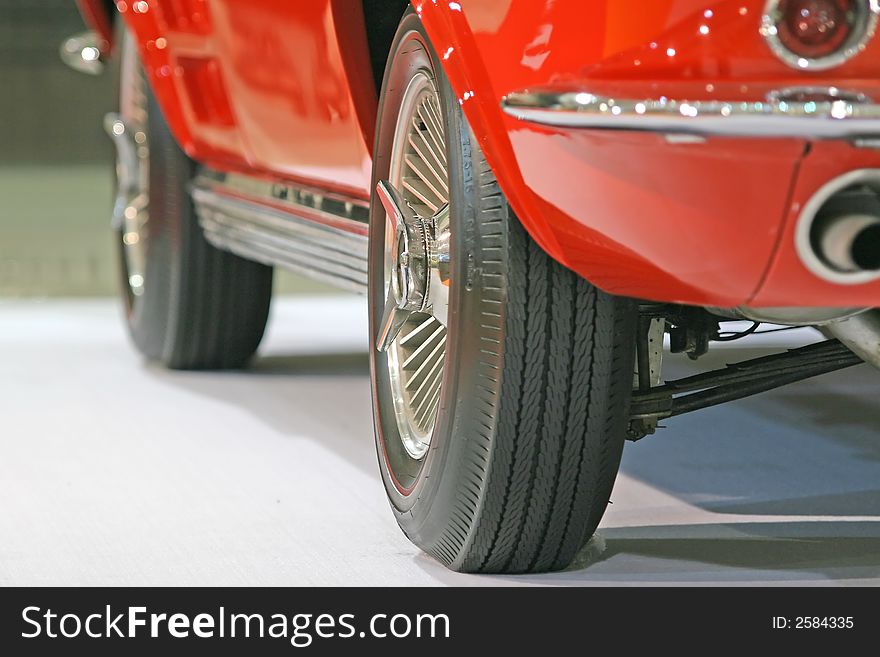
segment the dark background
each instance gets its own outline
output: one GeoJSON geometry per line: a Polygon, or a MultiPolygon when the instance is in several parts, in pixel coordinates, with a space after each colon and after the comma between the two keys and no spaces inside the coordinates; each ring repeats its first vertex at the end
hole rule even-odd
{"type": "Polygon", "coordinates": [[[59,45],[67,37],[86,28],[73,0],[0,0],[0,164],[59,163],[106,163],[112,156],[111,144],[102,133],[101,116],[112,108],[113,100],[110,76],[91,76],[75,73],[62,64],[58,55],[59,45]]]}
{"type": "MultiPolygon", "coordinates": [[[[116,108],[112,66],[98,77],[71,70],[60,61],[59,47],[66,38],[87,29],[74,0],[0,0],[0,297],[87,297],[116,295],[116,250],[109,227],[113,193],[113,147],[102,126],[103,115],[116,108]]],[[[336,291],[285,272],[276,272],[275,290],[285,293],[327,293],[336,291]]]]}

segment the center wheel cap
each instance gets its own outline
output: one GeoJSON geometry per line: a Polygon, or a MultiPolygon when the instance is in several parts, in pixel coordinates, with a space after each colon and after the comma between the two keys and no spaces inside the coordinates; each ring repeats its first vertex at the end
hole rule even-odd
{"type": "Polygon", "coordinates": [[[448,236],[437,235],[437,221],[447,222],[448,214],[447,205],[434,217],[427,219],[418,216],[397,190],[386,181],[380,181],[377,186],[377,195],[394,227],[395,236],[391,246],[393,257],[391,263],[392,267],[387,298],[376,346],[379,351],[386,351],[390,346],[411,314],[426,312],[433,315],[445,325],[446,296],[444,284],[448,282],[448,236]]]}
{"type": "MultiPolygon", "coordinates": [[[[423,312],[430,297],[430,255],[432,248],[432,229],[429,221],[417,216],[413,212],[408,216],[404,216],[402,221],[398,221],[392,251],[397,254],[393,267],[390,293],[396,303],[399,310],[411,312],[423,312]]],[[[390,186],[389,196],[397,195],[394,203],[405,203],[390,186]]]]}

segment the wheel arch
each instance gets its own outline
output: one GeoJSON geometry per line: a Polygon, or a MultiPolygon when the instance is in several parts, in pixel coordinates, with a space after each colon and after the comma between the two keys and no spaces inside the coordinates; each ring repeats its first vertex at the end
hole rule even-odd
{"type": "Polygon", "coordinates": [[[556,257],[562,253],[553,235],[541,218],[541,212],[523,179],[509,140],[499,97],[493,88],[489,74],[466,17],[466,11],[457,3],[438,3],[427,0],[361,0],[372,67],[378,96],[396,30],[407,8],[412,6],[421,19],[473,130],[509,202],[528,231],[540,246],[556,257]]]}
{"type": "Polygon", "coordinates": [[[567,264],[562,257],[563,252],[548,225],[540,204],[525,182],[508,135],[507,118],[501,108],[501,97],[492,83],[492,79],[466,16],[467,10],[456,2],[437,3],[432,0],[411,0],[413,6],[423,23],[472,130],[507,199],[521,223],[539,246],[562,264],[567,264]]]}
{"type": "Polygon", "coordinates": [[[365,28],[370,57],[370,62],[376,86],[377,97],[380,90],[390,50],[398,25],[410,4],[410,0],[361,0],[365,28]]]}

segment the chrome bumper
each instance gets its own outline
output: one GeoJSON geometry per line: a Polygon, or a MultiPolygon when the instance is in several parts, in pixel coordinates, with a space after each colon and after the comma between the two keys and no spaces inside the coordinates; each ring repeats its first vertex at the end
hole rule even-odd
{"type": "Polygon", "coordinates": [[[866,99],[790,100],[775,97],[763,102],[692,101],[663,98],[639,100],[602,97],[585,91],[529,90],[510,94],[503,99],[502,108],[508,114],[518,119],[542,125],[585,129],[646,131],[662,133],[686,133],[705,136],[748,137],[791,137],[829,139],[880,138],[880,106],[866,99]]]}

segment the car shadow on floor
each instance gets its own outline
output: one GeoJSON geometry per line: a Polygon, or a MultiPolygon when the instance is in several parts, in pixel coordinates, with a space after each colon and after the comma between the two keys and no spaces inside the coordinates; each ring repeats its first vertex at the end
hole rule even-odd
{"type": "Polygon", "coordinates": [[[369,356],[363,352],[353,352],[349,353],[320,353],[275,355],[259,356],[242,372],[246,374],[263,375],[291,376],[304,375],[331,376],[346,375],[359,375],[366,376],[369,372],[369,356]]]}
{"type": "Polygon", "coordinates": [[[874,580],[880,576],[880,521],[811,521],[779,522],[771,521],[722,524],[678,524],[605,529],[586,547],[568,570],[550,574],[504,577],[522,584],[576,585],[581,584],[624,584],[630,582],[649,584],[749,583],[845,582],[859,580],[874,580]]]}
{"type": "MultiPolygon", "coordinates": [[[[792,582],[806,579],[846,581],[880,577],[880,523],[863,519],[880,515],[880,412],[874,403],[879,378],[869,368],[858,368],[789,387],[765,396],[671,420],[669,428],[626,449],[622,470],[626,475],[700,509],[730,516],[732,521],[703,524],[655,524],[601,529],[569,570],[554,574],[503,578],[506,582],[562,585],[643,583],[758,582],[792,582]],[[805,521],[779,520],[735,522],[735,516],[803,516],[805,521]],[[828,517],[859,517],[859,519],[828,521],[828,517]]],[[[282,435],[315,441],[378,480],[373,447],[368,360],[365,352],[268,355],[259,358],[246,370],[226,374],[170,373],[155,369],[153,375],[196,394],[209,396],[248,411],[282,435]]],[[[462,580],[422,554],[416,562],[439,580],[454,585],[462,580]]],[[[755,355],[744,350],[726,350],[707,365],[713,367],[755,355]]]]}
{"type": "Polygon", "coordinates": [[[366,473],[378,477],[373,439],[368,357],[365,352],[336,351],[324,353],[305,353],[258,356],[245,369],[225,372],[173,372],[151,365],[147,365],[147,372],[164,383],[183,389],[190,393],[214,399],[248,412],[277,433],[298,440],[307,439],[319,444],[366,473]]]}
{"type": "MultiPolygon", "coordinates": [[[[751,398],[664,421],[666,427],[655,434],[626,447],[621,470],[629,476],[703,510],[731,515],[880,516],[880,406],[876,401],[880,388],[880,374],[865,364],[786,387],[751,398]]],[[[699,365],[703,369],[743,360],[768,352],[727,348],[709,356],[699,365]]],[[[694,371],[676,362],[679,376],[694,371]]]]}

